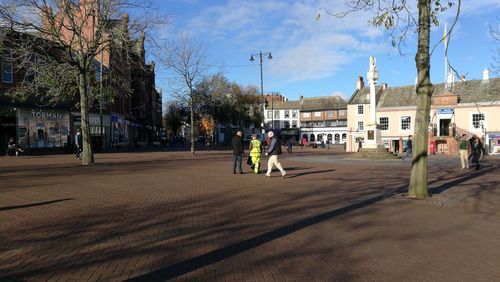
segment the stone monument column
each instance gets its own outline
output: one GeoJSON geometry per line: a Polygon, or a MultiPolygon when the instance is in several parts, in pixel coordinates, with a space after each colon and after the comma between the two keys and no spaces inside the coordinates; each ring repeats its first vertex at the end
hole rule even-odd
{"type": "Polygon", "coordinates": [[[369,122],[366,127],[365,148],[369,148],[378,149],[378,148],[383,149],[380,131],[379,127],[377,123],[376,112],[376,89],[375,87],[378,80],[378,71],[376,68],[376,60],[374,56],[370,56],[369,61],[370,65],[367,73],[367,77],[369,85],[370,93],[370,111],[369,122]]]}

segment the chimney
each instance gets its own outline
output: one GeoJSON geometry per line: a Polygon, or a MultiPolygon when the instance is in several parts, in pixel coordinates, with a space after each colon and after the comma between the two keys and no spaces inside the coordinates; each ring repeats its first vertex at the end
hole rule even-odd
{"type": "Polygon", "coordinates": [[[357,90],[361,90],[364,86],[363,76],[362,78],[362,76],[358,76],[357,81],[356,88],[357,90]]]}
{"type": "Polygon", "coordinates": [[[488,68],[485,68],[483,72],[483,81],[481,82],[485,83],[489,82],[489,72],[488,68]]]}

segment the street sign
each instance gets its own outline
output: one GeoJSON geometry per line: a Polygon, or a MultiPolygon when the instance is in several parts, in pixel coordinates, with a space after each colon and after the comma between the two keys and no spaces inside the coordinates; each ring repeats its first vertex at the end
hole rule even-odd
{"type": "Polygon", "coordinates": [[[452,114],[454,113],[454,109],[452,108],[440,108],[442,109],[437,109],[437,114],[452,114]]]}

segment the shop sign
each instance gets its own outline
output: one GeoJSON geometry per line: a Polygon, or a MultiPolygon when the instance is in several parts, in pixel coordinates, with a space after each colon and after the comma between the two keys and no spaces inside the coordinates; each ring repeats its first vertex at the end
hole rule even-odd
{"type": "Polygon", "coordinates": [[[32,117],[37,119],[54,120],[62,120],[63,118],[63,114],[61,113],[50,112],[36,111],[32,111],[31,114],[32,117]]]}
{"type": "Polygon", "coordinates": [[[440,108],[442,109],[437,109],[437,114],[452,114],[454,113],[454,109],[452,108],[440,108]]]}
{"type": "Polygon", "coordinates": [[[500,139],[500,133],[489,133],[488,136],[490,139],[500,139]]]}

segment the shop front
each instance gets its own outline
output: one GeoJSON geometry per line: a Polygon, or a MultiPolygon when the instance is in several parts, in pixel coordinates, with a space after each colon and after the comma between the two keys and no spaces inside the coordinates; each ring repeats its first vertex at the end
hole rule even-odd
{"type": "Polygon", "coordinates": [[[17,143],[16,124],[16,109],[8,107],[0,107],[0,155],[4,154],[6,151],[9,138],[14,138],[17,143]]]}
{"type": "Polygon", "coordinates": [[[129,133],[130,121],[127,120],[122,116],[118,114],[112,112],[111,117],[111,124],[112,128],[111,132],[112,140],[112,146],[115,147],[124,147],[128,146],[129,142],[129,133]]]}
{"type": "Polygon", "coordinates": [[[498,132],[492,133],[487,133],[488,139],[487,145],[489,145],[489,153],[494,154],[500,154],[500,132],[498,132]]]}
{"type": "Polygon", "coordinates": [[[43,109],[21,108],[18,111],[18,142],[20,146],[31,148],[62,148],[66,146],[70,123],[70,113],[64,110],[50,109],[43,109]]]}
{"type": "MultiPolygon", "coordinates": [[[[101,115],[97,113],[89,113],[89,121],[91,140],[93,148],[98,152],[102,149],[108,148],[110,144],[110,117],[107,113],[102,115],[102,123],[101,120],[101,115]]],[[[81,127],[81,114],[74,111],[73,116],[73,131],[75,131],[81,127]]]]}

